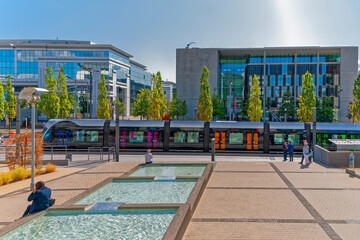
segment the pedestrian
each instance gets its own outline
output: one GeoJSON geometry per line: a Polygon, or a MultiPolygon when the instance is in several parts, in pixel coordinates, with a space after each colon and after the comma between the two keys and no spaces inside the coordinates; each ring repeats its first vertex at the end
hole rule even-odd
{"type": "Polygon", "coordinates": [[[151,153],[151,149],[148,149],[146,154],[145,155],[145,163],[147,164],[151,164],[152,163],[153,155],[151,153]]]}
{"type": "Polygon", "coordinates": [[[310,151],[310,147],[309,147],[307,142],[308,141],[304,142],[303,150],[303,154],[306,166],[309,166],[309,161],[310,151]]]}
{"type": "Polygon", "coordinates": [[[288,148],[287,143],[288,142],[284,141],[283,148],[284,156],[284,160],[282,161],[287,161],[287,156],[288,148]]]}
{"type": "MultiPolygon", "coordinates": [[[[298,164],[302,164],[304,159],[304,154],[302,154],[302,158],[300,163],[298,164]]],[[[305,143],[307,146],[307,140],[304,140],[303,144],[305,147],[305,143]]]]}
{"type": "Polygon", "coordinates": [[[315,161],[313,159],[313,150],[310,146],[309,158],[309,162],[315,161]]]}
{"type": "Polygon", "coordinates": [[[289,141],[287,147],[288,147],[289,157],[290,158],[289,161],[292,162],[293,162],[293,155],[294,147],[292,143],[290,142],[292,141],[289,141]]]}
{"type": "Polygon", "coordinates": [[[51,189],[46,187],[44,181],[40,181],[35,184],[35,188],[33,189],[31,194],[29,195],[28,200],[29,202],[32,201],[32,204],[28,206],[26,210],[23,215],[24,218],[27,215],[39,212],[48,209],[50,205],[51,191],[51,189]]]}

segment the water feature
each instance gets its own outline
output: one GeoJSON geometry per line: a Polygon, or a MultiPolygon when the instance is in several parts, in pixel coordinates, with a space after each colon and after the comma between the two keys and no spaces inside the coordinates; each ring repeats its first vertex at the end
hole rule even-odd
{"type": "Polygon", "coordinates": [[[203,173],[207,165],[205,164],[199,164],[193,165],[189,164],[175,165],[159,165],[154,164],[150,165],[145,165],[128,176],[133,177],[140,177],[149,176],[147,177],[154,176],[152,177],[161,176],[189,176],[198,177],[202,176],[203,173]]]}

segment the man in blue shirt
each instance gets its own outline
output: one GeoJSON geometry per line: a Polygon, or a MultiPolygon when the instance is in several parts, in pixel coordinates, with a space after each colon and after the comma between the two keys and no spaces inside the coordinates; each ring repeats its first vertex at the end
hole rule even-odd
{"type": "Polygon", "coordinates": [[[23,216],[24,217],[29,214],[31,214],[39,212],[48,209],[51,196],[51,189],[46,187],[45,188],[45,183],[42,181],[38,181],[40,182],[37,182],[35,186],[36,186],[32,191],[28,198],[28,202],[33,201],[31,205],[28,206],[23,216]]]}
{"type": "Polygon", "coordinates": [[[284,156],[284,160],[282,161],[286,161],[287,160],[287,156],[288,148],[287,143],[288,142],[284,141],[283,148],[284,156]]]}
{"type": "Polygon", "coordinates": [[[288,150],[289,154],[290,162],[293,162],[293,155],[294,147],[292,143],[291,142],[290,140],[288,144],[287,147],[288,145],[288,150]]]}

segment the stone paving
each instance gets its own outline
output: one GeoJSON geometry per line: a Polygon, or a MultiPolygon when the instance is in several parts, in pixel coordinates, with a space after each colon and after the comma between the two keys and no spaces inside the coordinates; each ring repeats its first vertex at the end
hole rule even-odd
{"type": "Polygon", "coordinates": [[[297,163],[281,162],[217,162],[216,167],[190,222],[183,239],[360,239],[360,179],[352,177],[345,173],[344,169],[328,168],[313,162],[309,167],[303,167],[297,163]]]}

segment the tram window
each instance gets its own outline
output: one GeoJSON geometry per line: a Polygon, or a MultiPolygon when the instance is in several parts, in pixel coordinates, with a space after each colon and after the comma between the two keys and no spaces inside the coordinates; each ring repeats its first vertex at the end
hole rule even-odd
{"type": "Polygon", "coordinates": [[[99,135],[99,131],[87,131],[87,142],[98,142],[99,138],[98,140],[99,135]]]}
{"type": "Polygon", "coordinates": [[[185,141],[186,133],[184,132],[176,132],[174,135],[174,142],[177,143],[185,143],[185,141]]]}
{"type": "Polygon", "coordinates": [[[323,144],[326,145],[328,144],[328,138],[329,138],[328,134],[323,134],[323,144]]]}
{"type": "Polygon", "coordinates": [[[243,133],[230,133],[229,140],[229,144],[243,144],[243,133]]]}
{"type": "Polygon", "coordinates": [[[45,135],[44,137],[44,141],[50,142],[51,140],[52,129],[49,129],[45,135]]]}
{"type": "Polygon", "coordinates": [[[285,134],[281,133],[275,133],[274,136],[274,144],[280,145],[284,143],[285,139],[285,134]]]}
{"type": "Polygon", "coordinates": [[[76,142],[83,142],[84,140],[84,131],[82,130],[78,131],[73,131],[73,141],[76,142]]]}
{"type": "Polygon", "coordinates": [[[142,131],[131,131],[130,134],[129,142],[134,143],[141,142],[141,143],[143,142],[144,132],[142,131]]]}
{"type": "Polygon", "coordinates": [[[295,133],[293,134],[289,134],[288,136],[288,140],[291,141],[292,144],[295,145],[300,145],[300,135],[299,135],[295,133]]]}
{"type": "Polygon", "coordinates": [[[199,143],[199,132],[188,132],[187,137],[187,142],[190,143],[199,143]]]}
{"type": "Polygon", "coordinates": [[[321,145],[321,134],[317,134],[317,145],[321,145]]]}
{"type": "Polygon", "coordinates": [[[353,134],[351,134],[350,137],[350,139],[355,139],[355,135],[353,134]]]}

